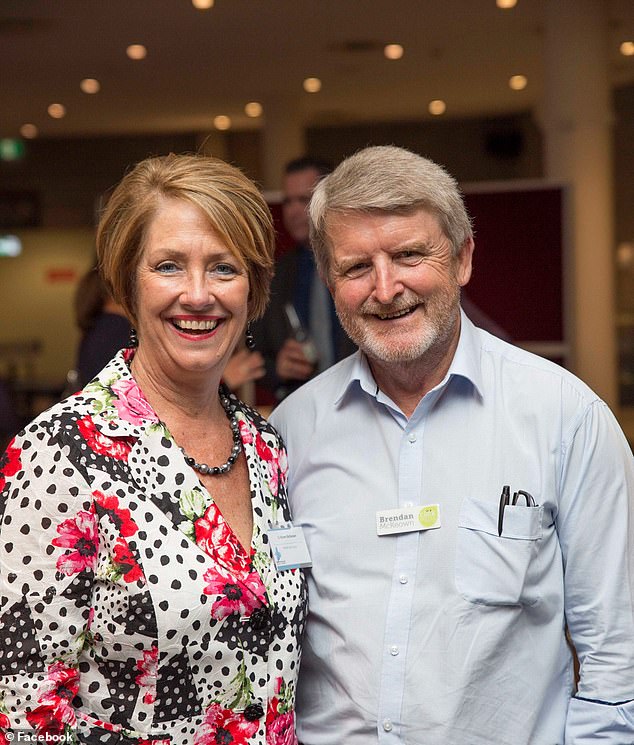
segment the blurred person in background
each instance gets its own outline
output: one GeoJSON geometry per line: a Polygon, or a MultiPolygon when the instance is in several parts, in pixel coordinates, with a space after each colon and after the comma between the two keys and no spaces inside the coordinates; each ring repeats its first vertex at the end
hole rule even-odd
{"type": "Polygon", "coordinates": [[[316,270],[313,254],[310,248],[307,208],[314,187],[331,169],[330,163],[312,156],[304,156],[288,162],[284,172],[282,214],[284,226],[296,245],[279,257],[271,290],[271,299],[265,315],[254,327],[255,342],[265,359],[266,375],[259,383],[270,392],[279,401],[312,376],[353,352],[356,348],[343,331],[337,318],[330,294],[316,270]]]}

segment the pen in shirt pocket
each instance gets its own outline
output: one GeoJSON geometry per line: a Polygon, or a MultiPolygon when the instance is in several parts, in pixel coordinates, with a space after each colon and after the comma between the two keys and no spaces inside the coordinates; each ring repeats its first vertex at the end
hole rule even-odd
{"type": "Polygon", "coordinates": [[[526,507],[533,507],[537,506],[534,499],[531,494],[523,490],[520,490],[514,493],[512,499],[510,495],[510,485],[504,485],[502,489],[500,500],[498,518],[498,535],[502,536],[505,507],[510,504],[515,507],[519,500],[523,498],[526,507]]]}

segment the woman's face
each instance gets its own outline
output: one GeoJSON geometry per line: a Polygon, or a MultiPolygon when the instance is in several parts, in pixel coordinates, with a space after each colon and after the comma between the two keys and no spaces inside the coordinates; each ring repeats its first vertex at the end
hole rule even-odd
{"type": "Polygon", "coordinates": [[[165,199],[150,225],[136,272],[136,320],[139,343],[137,362],[157,375],[166,375],[174,380],[181,380],[186,376],[204,375],[208,381],[210,371],[217,371],[219,377],[245,327],[248,310],[249,283],[247,274],[232,252],[215,231],[202,211],[196,206],[181,200],[165,199]]]}

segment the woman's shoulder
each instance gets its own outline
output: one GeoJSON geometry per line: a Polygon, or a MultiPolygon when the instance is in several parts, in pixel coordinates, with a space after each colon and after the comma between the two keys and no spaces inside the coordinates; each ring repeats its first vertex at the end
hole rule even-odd
{"type": "Polygon", "coordinates": [[[240,399],[233,393],[228,393],[229,398],[236,410],[241,412],[246,420],[262,435],[267,435],[275,437],[279,442],[281,439],[279,433],[267,419],[257,409],[252,406],[247,404],[240,399]]]}

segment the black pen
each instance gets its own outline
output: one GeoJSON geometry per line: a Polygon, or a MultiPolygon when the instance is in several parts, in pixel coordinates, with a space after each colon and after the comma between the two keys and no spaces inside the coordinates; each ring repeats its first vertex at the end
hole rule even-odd
{"type": "Polygon", "coordinates": [[[502,491],[500,499],[499,513],[498,520],[498,535],[501,536],[503,527],[503,523],[504,513],[505,507],[509,504],[510,498],[510,485],[504,485],[502,491]]]}

